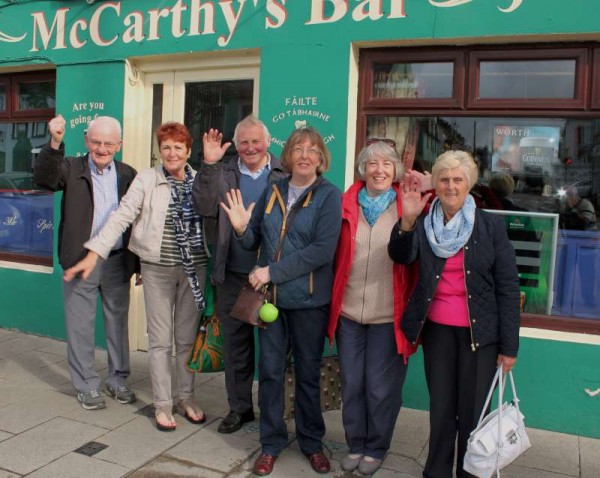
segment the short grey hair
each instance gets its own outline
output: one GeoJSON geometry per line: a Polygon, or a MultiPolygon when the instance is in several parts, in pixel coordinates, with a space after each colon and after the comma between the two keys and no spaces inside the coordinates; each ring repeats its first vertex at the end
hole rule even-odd
{"type": "Polygon", "coordinates": [[[465,151],[457,150],[449,150],[438,156],[432,168],[432,182],[435,187],[440,174],[450,169],[461,168],[467,181],[470,190],[477,183],[478,177],[478,167],[471,154],[465,151]]]}
{"type": "Polygon", "coordinates": [[[120,122],[116,118],[108,116],[98,116],[90,121],[87,126],[86,135],[88,135],[93,129],[101,124],[106,124],[110,126],[116,130],[118,134],[120,140],[122,136],[122,130],[120,122]]]}
{"type": "Polygon", "coordinates": [[[502,198],[506,197],[513,193],[515,186],[514,180],[511,175],[504,172],[498,172],[493,174],[489,180],[488,184],[492,191],[502,198]]]}
{"type": "Polygon", "coordinates": [[[265,124],[258,118],[254,115],[250,114],[240,121],[236,126],[234,131],[233,140],[234,144],[237,149],[238,143],[238,137],[240,130],[250,127],[255,126],[260,126],[263,130],[263,134],[266,142],[268,143],[270,138],[270,134],[265,124]]]}
{"type": "Polygon", "coordinates": [[[358,155],[356,167],[358,176],[363,182],[366,178],[365,175],[366,163],[371,160],[376,159],[381,159],[393,162],[395,171],[393,182],[399,181],[404,172],[404,167],[395,148],[382,141],[377,141],[363,148],[358,155]]]}

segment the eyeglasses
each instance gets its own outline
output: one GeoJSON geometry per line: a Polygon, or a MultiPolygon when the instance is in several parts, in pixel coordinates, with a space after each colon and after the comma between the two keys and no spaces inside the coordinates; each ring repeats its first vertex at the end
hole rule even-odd
{"type": "Polygon", "coordinates": [[[396,148],[396,144],[394,140],[387,138],[368,138],[366,142],[366,146],[368,146],[379,142],[383,142],[384,143],[395,149],[396,148]]]}
{"type": "Polygon", "coordinates": [[[298,156],[299,156],[305,153],[310,157],[313,158],[319,157],[322,154],[319,150],[314,148],[304,149],[300,147],[296,147],[292,149],[292,153],[298,156]]]}
{"type": "Polygon", "coordinates": [[[103,146],[108,150],[112,150],[120,144],[120,140],[119,142],[108,141],[104,141],[94,140],[90,139],[89,142],[94,148],[99,148],[103,146]]]}

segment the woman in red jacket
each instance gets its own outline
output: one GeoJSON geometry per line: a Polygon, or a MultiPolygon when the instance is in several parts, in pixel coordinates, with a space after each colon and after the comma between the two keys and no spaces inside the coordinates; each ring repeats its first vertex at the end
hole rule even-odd
{"type": "Polygon", "coordinates": [[[401,215],[401,205],[398,192],[398,181],[403,173],[403,167],[392,140],[369,140],[358,156],[357,167],[359,180],[350,187],[343,197],[343,223],[336,254],[335,273],[328,331],[330,342],[336,336],[342,380],[343,421],[349,452],[340,465],[346,471],[358,470],[361,474],[372,474],[379,468],[390,445],[396,420],[402,404],[402,389],[409,357],[417,349],[409,344],[400,328],[400,321],[407,301],[416,283],[416,268],[396,265],[388,256],[387,247],[391,231],[401,215]]]}

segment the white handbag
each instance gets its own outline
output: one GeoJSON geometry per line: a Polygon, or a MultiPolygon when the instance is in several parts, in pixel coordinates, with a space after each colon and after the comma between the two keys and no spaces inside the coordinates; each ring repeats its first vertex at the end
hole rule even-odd
{"type": "Polygon", "coordinates": [[[490,478],[495,474],[500,478],[500,470],[511,463],[531,446],[524,424],[524,418],[519,409],[519,400],[517,396],[512,371],[508,372],[513,392],[513,401],[509,403],[503,401],[505,378],[501,378],[503,369],[499,366],[491,386],[477,426],[470,435],[468,442],[463,466],[464,470],[480,478],[490,478]],[[499,385],[498,408],[484,417],[494,391],[497,382],[499,385]]]}

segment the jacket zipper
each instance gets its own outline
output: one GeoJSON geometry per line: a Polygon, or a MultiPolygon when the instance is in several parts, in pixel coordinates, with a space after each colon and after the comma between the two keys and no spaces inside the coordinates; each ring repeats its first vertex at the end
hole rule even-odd
{"type": "Polygon", "coordinates": [[[474,353],[476,350],[475,343],[473,333],[472,324],[469,306],[469,299],[470,297],[466,279],[467,273],[465,266],[466,258],[466,251],[468,251],[468,246],[463,247],[463,275],[466,295],[467,317],[468,322],[470,331],[471,343],[471,349],[474,353]]]}

